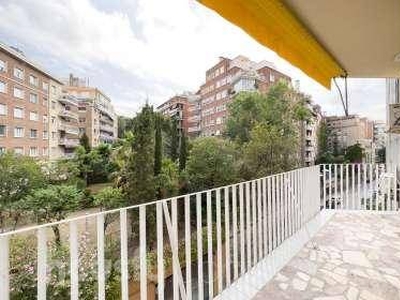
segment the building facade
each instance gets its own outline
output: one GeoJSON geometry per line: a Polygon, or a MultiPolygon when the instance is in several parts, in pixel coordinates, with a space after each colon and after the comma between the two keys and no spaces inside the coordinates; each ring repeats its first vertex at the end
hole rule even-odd
{"type": "Polygon", "coordinates": [[[291,78],[278,71],[270,62],[262,61],[257,63],[243,56],[238,56],[233,59],[221,57],[218,63],[206,71],[206,79],[204,84],[200,86],[201,108],[201,136],[218,136],[222,134],[227,117],[227,106],[236,94],[242,91],[253,91],[258,90],[262,92],[266,92],[272,84],[280,80],[291,82],[291,78]]]}
{"type": "MultiPolygon", "coordinates": [[[[388,166],[389,171],[393,172],[397,166],[397,170],[400,170],[400,134],[388,132],[387,134],[386,147],[386,162],[388,166]]],[[[400,104],[400,78],[390,78],[386,80],[386,100],[387,106],[386,104],[387,110],[386,129],[389,129],[390,125],[389,120],[389,113],[390,115],[389,106],[391,104],[400,104]]]]}
{"type": "Polygon", "coordinates": [[[322,119],[322,115],[320,106],[309,103],[309,108],[312,113],[310,119],[300,124],[300,162],[302,166],[309,166],[314,165],[317,157],[318,151],[318,130],[320,123],[322,119]]]}
{"type": "Polygon", "coordinates": [[[49,106],[49,99],[57,96],[52,94],[52,90],[57,90],[63,84],[59,80],[34,63],[27,59],[22,52],[16,49],[0,44],[0,151],[13,151],[18,154],[45,159],[49,158],[50,154],[49,147],[50,143],[49,106]]]}
{"type": "Polygon", "coordinates": [[[356,115],[350,115],[348,116],[330,116],[325,118],[326,123],[329,131],[328,140],[328,146],[332,152],[338,151],[340,152],[344,150],[348,147],[354,145],[358,143],[363,147],[366,153],[370,155],[372,150],[373,128],[373,122],[366,118],[362,118],[356,115]]]}

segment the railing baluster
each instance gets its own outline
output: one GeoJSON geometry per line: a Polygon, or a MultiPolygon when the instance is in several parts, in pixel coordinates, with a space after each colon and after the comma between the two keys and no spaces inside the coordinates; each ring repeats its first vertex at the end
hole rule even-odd
{"type": "Polygon", "coordinates": [[[357,204],[356,209],[359,210],[360,210],[361,206],[361,164],[357,164],[357,171],[358,169],[357,178],[357,183],[358,191],[357,204]]]}
{"type": "Polygon", "coordinates": [[[355,164],[350,165],[352,166],[352,205],[351,209],[355,209],[355,175],[356,177],[355,172],[355,164]]]}
{"type": "Polygon", "coordinates": [[[267,193],[268,197],[267,200],[268,220],[268,253],[271,253],[273,248],[272,241],[273,241],[272,234],[273,230],[272,229],[272,207],[271,209],[272,203],[272,190],[271,185],[272,183],[271,176],[267,178],[267,193]]]}
{"type": "Polygon", "coordinates": [[[263,215],[261,199],[262,196],[261,191],[261,181],[259,178],[257,181],[257,214],[258,234],[258,261],[262,260],[263,255],[262,250],[263,252],[263,233],[262,229],[263,219],[263,215]]]}
{"type": "Polygon", "coordinates": [[[268,228],[267,224],[268,220],[267,199],[267,179],[265,178],[264,177],[262,181],[263,197],[263,217],[264,243],[264,256],[265,258],[268,254],[268,228]]]}
{"type": "Polygon", "coordinates": [[[341,164],[340,167],[340,201],[341,209],[343,210],[344,195],[343,192],[344,188],[343,190],[343,164],[341,164]]]}
{"type": "Polygon", "coordinates": [[[289,174],[285,173],[283,175],[283,208],[284,216],[283,214],[284,225],[284,229],[283,240],[285,240],[287,238],[288,234],[288,196],[287,190],[288,184],[288,175],[289,174]]]}
{"type": "Polygon", "coordinates": [[[121,296],[122,300],[128,300],[129,296],[128,283],[128,240],[127,217],[127,210],[125,209],[121,209],[120,214],[120,232],[121,254],[121,296]]]}
{"type": "Polygon", "coordinates": [[[272,229],[273,235],[272,233],[273,239],[273,248],[274,250],[277,246],[277,232],[276,228],[277,224],[276,211],[276,202],[275,204],[276,198],[276,184],[275,186],[276,180],[276,176],[272,176],[272,229]]]}
{"type": "Polygon", "coordinates": [[[105,266],[104,257],[105,253],[104,248],[105,247],[104,242],[104,214],[101,214],[96,217],[97,223],[96,229],[97,231],[97,261],[98,283],[98,300],[105,300],[105,266]]]}
{"type": "Polygon", "coordinates": [[[397,166],[394,166],[394,188],[393,186],[394,190],[394,210],[396,211],[398,210],[397,193],[397,166]]]}
{"type": "Polygon", "coordinates": [[[281,231],[281,235],[280,244],[284,241],[285,237],[284,229],[285,213],[285,209],[284,211],[285,206],[284,199],[284,174],[280,174],[280,219],[281,231]]]}
{"type": "MultiPolygon", "coordinates": [[[[46,228],[39,228],[37,232],[37,242],[38,240],[37,251],[38,256],[37,265],[37,300],[45,300],[46,298],[47,271],[47,243],[46,228]]],[[[1,292],[0,295],[1,297],[1,292]]]]}
{"type": "Polygon", "coordinates": [[[375,169],[375,187],[376,191],[375,204],[375,210],[378,211],[379,209],[379,177],[379,166],[380,165],[376,164],[375,169]]]}
{"type": "Polygon", "coordinates": [[[329,191],[328,195],[329,207],[331,209],[333,208],[332,201],[332,164],[329,164],[329,191]]]}
{"type": "Polygon", "coordinates": [[[348,164],[344,165],[346,166],[346,204],[345,209],[349,209],[349,204],[350,206],[349,201],[350,203],[349,199],[350,195],[349,194],[349,187],[350,183],[349,176],[349,166],[348,164]]]}
{"type": "Polygon", "coordinates": [[[364,210],[368,209],[367,208],[367,164],[363,163],[363,188],[364,200],[364,204],[362,208],[364,210]]]}
{"type": "Polygon", "coordinates": [[[211,194],[211,191],[208,191],[206,195],[207,199],[206,198],[207,204],[207,234],[208,264],[208,268],[209,294],[209,298],[212,299],[214,294],[213,287],[214,282],[213,275],[213,270],[214,272],[213,265],[213,230],[212,225],[213,227],[212,216],[211,194]]]}
{"type": "Polygon", "coordinates": [[[230,286],[231,280],[231,271],[230,267],[231,265],[230,248],[230,215],[229,194],[229,188],[225,187],[224,191],[225,205],[225,241],[226,251],[225,255],[226,273],[226,287],[230,286]]]}
{"type": "MultiPolygon", "coordinates": [[[[197,238],[197,261],[198,267],[198,296],[199,300],[204,298],[203,277],[203,240],[202,235],[203,237],[202,218],[202,210],[201,199],[202,195],[203,194],[200,193],[196,194],[196,216],[197,220],[196,224],[197,238]]],[[[208,214],[208,202],[207,200],[207,216],[208,214]]],[[[212,279],[209,283],[210,286],[212,286],[212,279]]],[[[207,226],[208,224],[208,219],[207,221],[207,226]]]]}
{"type": "Polygon", "coordinates": [[[157,280],[158,296],[158,300],[164,300],[164,247],[163,224],[163,217],[162,204],[161,202],[156,204],[156,215],[157,237],[157,280]]]}
{"type": "Polygon", "coordinates": [[[247,255],[247,270],[251,270],[251,220],[250,201],[250,184],[248,181],[246,184],[246,195],[245,199],[246,203],[246,223],[247,241],[246,245],[247,255]]]}
{"type": "Polygon", "coordinates": [[[9,237],[7,236],[0,236],[0,299],[9,300],[10,286],[10,281],[9,270],[10,266],[9,257],[9,237]]]}
{"type": "Polygon", "coordinates": [[[185,227],[185,247],[186,269],[186,286],[187,300],[191,300],[192,298],[192,284],[191,263],[191,236],[190,209],[190,196],[186,195],[184,199],[185,227]]]}
{"type": "Polygon", "coordinates": [[[334,165],[334,209],[337,209],[337,204],[338,200],[337,202],[338,196],[338,184],[337,179],[338,173],[337,166],[339,165],[335,164],[334,165]]]}
{"type": "Polygon", "coordinates": [[[323,185],[323,206],[324,208],[328,208],[327,205],[327,201],[326,203],[327,198],[326,191],[326,166],[324,163],[322,166],[323,185]]]}
{"type": "Polygon", "coordinates": [[[245,228],[245,224],[244,203],[244,194],[243,185],[241,182],[239,185],[239,201],[240,217],[239,215],[240,221],[240,262],[241,260],[240,266],[241,264],[240,274],[242,275],[244,274],[246,269],[245,258],[245,237],[246,233],[245,228]]]}
{"type": "Polygon", "coordinates": [[[147,299],[147,264],[146,233],[146,206],[139,206],[139,241],[140,263],[140,299],[143,300],[147,299]]]}
{"type": "Polygon", "coordinates": [[[374,193],[373,180],[373,164],[369,164],[369,195],[370,199],[369,204],[369,210],[372,210],[373,208],[373,197],[374,193]]]}
{"type": "Polygon", "coordinates": [[[217,188],[216,193],[216,223],[217,229],[216,227],[217,243],[217,271],[218,289],[218,293],[221,293],[223,288],[223,284],[222,265],[222,243],[221,222],[221,190],[217,188]]]}
{"type": "Polygon", "coordinates": [[[276,180],[276,190],[277,194],[276,201],[276,212],[277,218],[276,222],[277,228],[277,246],[281,245],[280,244],[281,238],[281,187],[280,175],[277,175],[276,180]]]}
{"type": "Polygon", "coordinates": [[[71,296],[71,300],[78,300],[79,296],[79,280],[78,276],[79,268],[79,260],[78,237],[78,231],[76,221],[71,221],[69,225],[70,225],[69,232],[70,230],[70,272],[71,296]]]}
{"type": "Polygon", "coordinates": [[[238,232],[237,208],[237,185],[233,185],[232,188],[232,222],[233,228],[232,226],[233,236],[233,272],[234,279],[235,281],[238,277],[239,273],[238,268],[238,240],[237,236],[238,232]]]}
{"type": "Polygon", "coordinates": [[[251,223],[253,242],[253,267],[257,262],[257,253],[258,249],[257,247],[258,243],[257,238],[257,215],[256,196],[256,182],[255,180],[251,182],[251,190],[252,190],[251,194],[251,198],[252,204],[251,203],[252,219],[252,225],[251,223]]]}

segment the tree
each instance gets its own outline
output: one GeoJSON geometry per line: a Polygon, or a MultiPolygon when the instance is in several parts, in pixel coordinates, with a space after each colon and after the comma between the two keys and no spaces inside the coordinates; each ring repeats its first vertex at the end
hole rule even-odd
{"type": "Polygon", "coordinates": [[[253,128],[250,135],[250,141],[242,147],[243,161],[240,172],[243,178],[247,180],[267,176],[276,173],[282,172],[290,168],[296,164],[296,156],[292,155],[293,149],[296,148],[297,141],[296,136],[287,135],[283,135],[281,131],[277,126],[260,123],[253,128]]]}
{"type": "Polygon", "coordinates": [[[155,149],[154,154],[155,152],[154,161],[154,176],[156,176],[161,173],[162,163],[163,150],[162,133],[162,117],[160,114],[156,114],[155,117],[155,149]]]}
{"type": "Polygon", "coordinates": [[[179,173],[177,164],[170,159],[165,157],[162,162],[162,167],[160,172],[155,179],[158,193],[158,198],[161,199],[171,197],[177,195],[179,188],[179,173]]]}
{"type": "Polygon", "coordinates": [[[142,109],[142,111],[135,117],[133,126],[135,138],[132,140],[131,149],[132,154],[127,164],[128,178],[127,193],[131,205],[143,203],[154,199],[156,194],[155,192],[154,177],[154,116],[153,107],[146,104],[142,109]]]}
{"type": "Polygon", "coordinates": [[[179,141],[178,125],[178,121],[174,118],[171,120],[170,129],[170,144],[169,155],[172,160],[175,161],[178,159],[179,141]]]}
{"type": "MultiPolygon", "coordinates": [[[[106,187],[94,195],[94,201],[95,205],[100,207],[102,211],[122,207],[126,205],[126,198],[121,189],[117,188],[110,187],[106,187]]],[[[118,217],[114,214],[106,214],[104,222],[104,232],[110,223],[118,217]]]]}
{"type": "Polygon", "coordinates": [[[90,144],[89,139],[86,133],[84,132],[81,136],[79,142],[81,146],[85,149],[86,153],[89,153],[91,149],[91,148],[90,144]]]}
{"type": "Polygon", "coordinates": [[[19,213],[13,214],[13,208],[17,201],[18,201],[30,193],[34,189],[44,186],[45,180],[40,166],[36,161],[29,157],[17,155],[8,151],[0,156],[0,231],[4,230],[6,214],[13,215],[14,221],[14,228],[20,215],[19,213]]]}
{"type": "Polygon", "coordinates": [[[187,145],[187,138],[184,133],[182,133],[180,149],[179,158],[179,170],[182,171],[184,170],[186,166],[188,146],[187,145]]]}
{"type": "MultiPolygon", "coordinates": [[[[20,201],[19,206],[20,208],[32,213],[38,223],[48,223],[65,219],[68,213],[74,211],[78,208],[83,195],[75,186],[61,185],[49,185],[48,187],[37,189],[20,201]]],[[[55,237],[56,244],[61,244],[61,240],[59,228],[56,224],[52,227],[55,237]]]]}
{"type": "Polygon", "coordinates": [[[46,178],[46,182],[50,184],[68,184],[70,185],[79,184],[79,176],[80,172],[78,164],[74,160],[66,159],[60,159],[58,160],[49,162],[43,166],[44,173],[46,178]]]}
{"type": "Polygon", "coordinates": [[[88,160],[90,172],[88,174],[88,183],[90,184],[95,183],[99,183],[108,182],[111,174],[116,168],[116,166],[111,159],[112,149],[110,145],[106,144],[101,144],[91,150],[88,154],[88,160]]]}
{"type": "Polygon", "coordinates": [[[120,138],[124,138],[127,133],[132,131],[133,129],[133,119],[131,118],[126,117],[122,116],[118,116],[118,137],[120,138]]]}
{"type": "Polygon", "coordinates": [[[347,148],[345,152],[345,160],[351,163],[361,163],[363,159],[364,155],[364,151],[360,144],[358,143],[348,147],[347,148]]]}
{"type": "Polygon", "coordinates": [[[233,146],[227,141],[211,137],[204,138],[199,138],[194,141],[187,164],[186,169],[189,185],[191,191],[197,191],[233,183],[237,177],[237,170],[235,164],[235,152],[233,146]]]}

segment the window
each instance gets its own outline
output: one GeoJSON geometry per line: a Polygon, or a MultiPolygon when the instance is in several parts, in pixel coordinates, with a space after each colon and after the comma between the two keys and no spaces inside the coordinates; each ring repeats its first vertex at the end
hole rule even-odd
{"type": "Polygon", "coordinates": [[[48,139],[48,131],[43,131],[43,139],[48,139]]]}
{"type": "Polygon", "coordinates": [[[51,101],[51,107],[52,109],[56,109],[56,102],[55,101],[51,101]]]}
{"type": "Polygon", "coordinates": [[[38,86],[38,78],[33,75],[30,75],[29,78],[29,82],[31,85],[38,86]]]}
{"type": "Polygon", "coordinates": [[[42,83],[42,87],[44,91],[48,91],[49,86],[48,83],[44,82],[42,83]]]}
{"type": "Polygon", "coordinates": [[[4,104],[0,104],[0,115],[7,115],[7,106],[4,104]]]}
{"type": "Polygon", "coordinates": [[[6,152],[6,148],[2,146],[0,146],[0,154],[4,154],[6,152]]]}
{"type": "Polygon", "coordinates": [[[48,123],[48,119],[47,115],[43,115],[43,123],[48,123]]]}
{"type": "Polygon", "coordinates": [[[23,147],[15,147],[14,149],[14,153],[18,155],[23,155],[23,151],[24,151],[23,147]]]}
{"type": "Polygon", "coordinates": [[[22,69],[15,67],[14,70],[14,75],[15,77],[23,80],[24,78],[24,71],[22,69]]]}
{"type": "Polygon", "coordinates": [[[15,107],[14,110],[14,118],[22,118],[20,119],[24,118],[24,112],[23,108],[21,108],[15,107]]]}
{"type": "Polygon", "coordinates": [[[51,123],[54,124],[55,124],[56,119],[53,115],[51,118],[51,123]]]}
{"type": "Polygon", "coordinates": [[[30,138],[32,138],[36,139],[37,137],[38,131],[35,129],[30,129],[30,138]]]}
{"type": "Polygon", "coordinates": [[[0,72],[5,72],[6,70],[6,62],[2,60],[0,60],[0,72]]]}
{"type": "Polygon", "coordinates": [[[14,130],[14,137],[23,137],[24,135],[24,128],[22,127],[15,127],[14,130]]]}
{"type": "Polygon", "coordinates": [[[6,93],[6,83],[2,81],[0,81],[0,92],[5,93],[6,93]]]}
{"type": "Polygon", "coordinates": [[[47,156],[48,154],[48,148],[47,147],[43,147],[43,156],[47,156]]]}
{"type": "Polygon", "coordinates": [[[52,132],[52,140],[55,140],[56,138],[56,132],[52,132]]]}
{"type": "Polygon", "coordinates": [[[36,104],[38,101],[38,95],[36,94],[32,94],[31,92],[29,99],[30,97],[30,102],[36,104]]]}
{"type": "Polygon", "coordinates": [[[275,81],[275,77],[274,74],[270,73],[270,82],[274,82],[275,81]]]}
{"type": "Polygon", "coordinates": [[[37,147],[30,147],[29,152],[29,156],[34,157],[38,156],[38,151],[37,147]]]}
{"type": "Polygon", "coordinates": [[[21,88],[15,87],[14,88],[14,97],[22,99],[24,98],[24,92],[21,88]]]}
{"type": "Polygon", "coordinates": [[[5,136],[6,134],[6,125],[0,125],[0,136],[5,136]]]}
{"type": "Polygon", "coordinates": [[[38,113],[36,112],[30,112],[30,120],[33,121],[38,121],[39,117],[38,113]]]}
{"type": "Polygon", "coordinates": [[[51,90],[52,94],[56,94],[56,86],[52,85],[51,88],[51,90]]]}

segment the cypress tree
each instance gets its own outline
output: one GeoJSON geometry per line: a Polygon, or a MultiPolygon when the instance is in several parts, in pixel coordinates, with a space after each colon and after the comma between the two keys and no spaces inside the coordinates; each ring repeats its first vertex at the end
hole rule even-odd
{"type": "Polygon", "coordinates": [[[176,119],[172,119],[171,124],[171,134],[170,153],[170,157],[172,161],[176,162],[176,161],[178,158],[179,138],[178,129],[178,122],[176,119]]]}
{"type": "Polygon", "coordinates": [[[179,158],[179,169],[180,171],[184,170],[186,166],[187,156],[187,138],[184,133],[182,133],[180,149],[179,158]]]}
{"type": "Polygon", "coordinates": [[[162,118],[163,117],[156,113],[155,118],[155,146],[154,155],[155,153],[154,160],[154,176],[156,176],[161,173],[162,163],[162,118]]]}
{"type": "Polygon", "coordinates": [[[84,132],[80,138],[79,142],[81,146],[85,149],[86,153],[89,153],[91,151],[91,147],[89,141],[89,139],[85,132],[84,132]]]}

